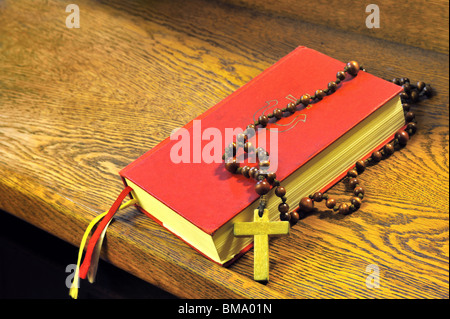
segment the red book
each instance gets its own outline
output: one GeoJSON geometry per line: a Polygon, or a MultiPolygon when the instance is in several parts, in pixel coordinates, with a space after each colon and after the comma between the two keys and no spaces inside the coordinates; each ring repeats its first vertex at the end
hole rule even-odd
{"type": "MultiPolygon", "coordinates": [[[[299,47],[206,112],[184,126],[184,132],[190,141],[189,154],[182,153],[189,163],[175,163],[173,159],[174,152],[179,155],[181,136],[176,140],[168,138],[129,165],[120,172],[125,184],[133,188],[132,196],[138,199],[140,209],[201,253],[217,263],[225,264],[247,249],[251,243],[252,238],[237,238],[233,236],[233,223],[237,221],[252,221],[253,210],[257,208],[259,196],[255,192],[255,180],[229,173],[222,162],[206,163],[200,153],[212,145],[205,132],[220,132],[225,139],[226,129],[245,128],[262,114],[269,114],[275,107],[282,108],[306,93],[313,95],[317,89],[325,89],[328,83],[335,80],[337,71],[343,70],[346,64],[306,47],[299,47]]],[[[270,130],[277,129],[277,159],[272,158],[273,144],[267,145],[272,160],[277,167],[276,177],[287,190],[288,203],[292,210],[296,208],[301,198],[318,191],[324,191],[341,179],[357,160],[363,159],[392,139],[395,132],[404,125],[403,109],[399,97],[400,87],[360,70],[356,77],[349,77],[340,83],[336,92],[286,118],[267,125],[270,130]]],[[[276,220],[280,217],[277,208],[280,201],[271,191],[268,195],[268,207],[271,220],[276,220]]],[[[226,145],[222,138],[220,152],[220,158],[226,145]]]]}

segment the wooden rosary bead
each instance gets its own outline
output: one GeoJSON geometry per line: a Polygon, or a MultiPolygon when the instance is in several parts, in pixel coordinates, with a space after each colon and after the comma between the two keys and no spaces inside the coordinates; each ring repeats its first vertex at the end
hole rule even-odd
{"type": "Polygon", "coordinates": [[[357,186],[356,188],[355,186],[354,192],[355,196],[359,196],[360,194],[364,195],[365,192],[363,187],[359,186],[357,186]]]}
{"type": "Polygon", "coordinates": [[[401,79],[400,77],[400,84],[402,85],[406,83],[410,83],[410,79],[406,77],[402,77],[401,79]]]}
{"type": "Polygon", "coordinates": [[[244,145],[244,143],[248,141],[248,138],[246,134],[242,133],[238,134],[236,139],[237,143],[242,144],[240,145],[244,145]]]}
{"type": "Polygon", "coordinates": [[[275,191],[276,196],[280,197],[280,198],[285,196],[286,194],[286,189],[284,187],[280,186],[276,188],[275,191]]]}
{"type": "Polygon", "coordinates": [[[249,153],[251,153],[255,151],[255,148],[251,142],[246,142],[244,145],[244,152],[249,153]]]}
{"type": "Polygon", "coordinates": [[[352,169],[348,171],[347,174],[348,177],[353,178],[358,176],[358,172],[354,169],[352,169]]]}
{"type": "Polygon", "coordinates": [[[254,173],[254,177],[253,177],[256,181],[260,181],[265,180],[266,172],[265,173],[264,169],[260,169],[258,170],[254,173]]]}
{"type": "Polygon", "coordinates": [[[288,103],[287,108],[286,106],[288,112],[292,113],[292,114],[296,112],[297,108],[296,104],[292,102],[290,103],[288,103]]]}
{"type": "Polygon", "coordinates": [[[244,166],[243,168],[242,166],[241,174],[247,178],[251,177],[250,176],[249,174],[250,168],[249,166],[244,166]]]}
{"type": "Polygon", "coordinates": [[[280,203],[278,207],[278,211],[281,213],[288,213],[289,211],[289,205],[286,203],[280,203]]]}
{"type": "Polygon", "coordinates": [[[411,90],[410,97],[411,101],[414,103],[416,103],[419,99],[419,93],[417,91],[413,90],[412,92],[411,90]]]}
{"type": "Polygon", "coordinates": [[[305,94],[301,96],[300,101],[304,106],[306,106],[310,104],[310,102],[311,96],[309,94],[305,94]]]}
{"type": "Polygon", "coordinates": [[[337,89],[337,85],[336,82],[332,81],[333,82],[329,82],[328,85],[328,89],[330,93],[334,93],[337,89]]]}
{"type": "Polygon", "coordinates": [[[351,204],[356,208],[354,209],[359,209],[362,203],[362,200],[358,197],[352,197],[350,200],[351,204]]]}
{"type": "Polygon", "coordinates": [[[323,193],[319,192],[315,192],[317,193],[314,193],[313,198],[314,202],[321,202],[323,199],[323,193]]]}
{"type": "Polygon", "coordinates": [[[266,179],[270,184],[273,184],[276,178],[276,173],[272,172],[271,172],[267,174],[266,179]]]}
{"type": "Polygon", "coordinates": [[[336,75],[337,79],[338,79],[342,81],[346,78],[346,75],[344,71],[339,71],[339,73],[338,71],[336,75]]]}
{"type": "Polygon", "coordinates": [[[277,108],[273,110],[273,114],[275,118],[279,120],[280,119],[283,117],[283,111],[282,113],[281,109],[277,108]]]}
{"type": "Polygon", "coordinates": [[[384,153],[388,156],[392,155],[395,151],[394,145],[390,143],[389,143],[384,146],[384,153]]]}
{"type": "Polygon", "coordinates": [[[318,100],[322,100],[325,96],[326,95],[324,91],[320,89],[315,91],[315,96],[318,100]]]}
{"type": "Polygon", "coordinates": [[[263,180],[264,181],[259,181],[256,183],[255,190],[258,195],[263,195],[267,194],[270,190],[270,185],[267,181],[263,180]]]}
{"type": "Polygon", "coordinates": [[[415,116],[415,114],[414,113],[410,111],[411,112],[407,112],[405,116],[405,120],[406,122],[410,122],[414,120],[415,116]]]}
{"type": "Polygon", "coordinates": [[[299,221],[300,217],[299,213],[295,211],[292,211],[290,214],[290,220],[291,224],[295,225],[295,224],[299,221]]]}
{"type": "Polygon", "coordinates": [[[423,89],[424,89],[426,85],[425,82],[421,81],[420,81],[418,82],[417,82],[416,86],[420,93],[423,89]]]}
{"type": "Polygon", "coordinates": [[[404,111],[406,112],[410,111],[410,104],[407,103],[403,103],[402,106],[404,111]]]}
{"type": "Polygon", "coordinates": [[[260,125],[265,126],[268,124],[269,120],[269,118],[265,115],[261,115],[258,119],[260,125]]]}
{"type": "Polygon", "coordinates": [[[399,94],[400,98],[401,98],[402,102],[408,101],[409,99],[409,95],[407,93],[403,92],[399,94]]]}
{"type": "Polygon", "coordinates": [[[336,205],[336,200],[331,198],[328,198],[326,202],[326,207],[330,209],[333,209],[336,205]]]}
{"type": "Polygon", "coordinates": [[[256,133],[256,126],[253,124],[249,124],[246,128],[245,133],[248,137],[249,138],[253,137],[256,133]]]}
{"type": "Polygon", "coordinates": [[[350,208],[348,204],[344,203],[342,203],[341,205],[340,203],[339,210],[338,208],[340,214],[346,215],[350,213],[350,208]]]}
{"type": "Polygon", "coordinates": [[[355,162],[355,167],[358,173],[360,173],[364,172],[364,171],[366,167],[366,165],[364,161],[362,160],[355,162]]]}
{"type": "Polygon", "coordinates": [[[291,214],[288,212],[283,212],[285,213],[280,213],[280,220],[283,221],[290,221],[291,217],[291,214]]]}
{"type": "Polygon", "coordinates": [[[350,188],[354,189],[358,184],[359,186],[359,182],[358,178],[352,178],[349,180],[349,184],[350,188]]]}
{"type": "Polygon", "coordinates": [[[424,89],[423,88],[422,92],[425,96],[429,98],[430,97],[432,96],[433,92],[433,90],[431,86],[430,85],[426,85],[424,89]]]}
{"type": "Polygon", "coordinates": [[[402,130],[396,133],[396,138],[397,138],[400,145],[404,146],[408,143],[409,139],[409,135],[406,131],[402,130]]]}
{"type": "Polygon", "coordinates": [[[256,151],[256,156],[259,161],[263,161],[268,159],[269,155],[269,154],[264,148],[260,147],[258,147],[258,149],[256,151]]]}
{"type": "Polygon", "coordinates": [[[373,161],[376,163],[382,160],[383,156],[381,152],[379,151],[374,151],[371,156],[373,161]]]}
{"type": "Polygon", "coordinates": [[[237,163],[235,158],[233,158],[226,162],[225,166],[226,170],[233,174],[236,173],[237,170],[239,166],[239,164],[237,163]]]}
{"type": "Polygon", "coordinates": [[[403,84],[402,87],[404,92],[408,94],[410,94],[412,89],[411,84],[407,82],[408,83],[403,84]]]}
{"type": "Polygon", "coordinates": [[[311,212],[314,208],[314,203],[309,197],[305,197],[300,200],[299,207],[300,211],[307,212],[311,212]]]}
{"type": "Polygon", "coordinates": [[[259,171],[257,167],[251,167],[249,171],[249,177],[251,178],[255,178],[259,171]]]}
{"type": "Polygon", "coordinates": [[[417,130],[417,126],[416,123],[412,122],[408,123],[408,124],[406,128],[406,130],[409,135],[413,135],[415,134],[417,130]]]}
{"type": "Polygon", "coordinates": [[[355,61],[351,61],[346,64],[347,71],[350,75],[355,76],[357,75],[360,69],[359,63],[355,61]]]}
{"type": "Polygon", "coordinates": [[[270,166],[270,161],[268,160],[262,160],[264,161],[260,161],[260,164],[259,162],[260,167],[264,167],[266,168],[270,166]]]}
{"type": "Polygon", "coordinates": [[[236,143],[232,142],[226,147],[225,151],[226,157],[235,156],[237,152],[237,147],[236,143]]]}

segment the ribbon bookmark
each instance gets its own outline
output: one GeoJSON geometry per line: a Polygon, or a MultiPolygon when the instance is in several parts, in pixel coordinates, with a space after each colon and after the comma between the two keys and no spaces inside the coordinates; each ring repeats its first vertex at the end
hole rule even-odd
{"type": "Polygon", "coordinates": [[[92,220],[88,226],[83,236],[80,246],[76,268],[72,285],[69,293],[72,298],[76,299],[78,295],[79,282],[79,278],[85,279],[87,275],[91,283],[94,281],[103,240],[108,226],[112,219],[112,218],[117,211],[125,208],[137,203],[137,199],[132,199],[121,205],[122,202],[128,194],[133,190],[128,185],[120,194],[114,203],[108,211],[101,214],[92,220]],[[92,229],[101,219],[101,222],[90,239],[88,245],[84,261],[80,268],[81,259],[87,239],[92,229]]]}
{"type": "MultiPolygon", "coordinates": [[[[111,218],[103,230],[94,248],[89,269],[87,273],[87,278],[90,283],[94,283],[97,271],[102,245],[107,230],[110,223],[111,223],[112,219],[111,218]]],[[[126,208],[137,203],[138,203],[137,199],[132,199],[121,205],[118,210],[121,210],[126,208]]]]}

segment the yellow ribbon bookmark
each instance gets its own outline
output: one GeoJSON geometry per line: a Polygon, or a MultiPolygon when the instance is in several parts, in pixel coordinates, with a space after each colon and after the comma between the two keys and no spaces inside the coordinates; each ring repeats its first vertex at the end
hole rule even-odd
{"type": "MultiPolygon", "coordinates": [[[[89,224],[82,238],[78,254],[78,259],[73,281],[70,289],[69,294],[73,299],[77,299],[78,295],[79,281],[79,270],[84,249],[89,235],[93,228],[103,217],[107,215],[108,211],[106,211],[99,215],[92,220],[89,224]]],[[[91,265],[95,268],[90,272],[89,281],[93,282],[98,264],[99,253],[109,222],[103,232],[96,246],[96,251],[99,251],[94,255],[94,259],[91,265]]],[[[137,199],[131,199],[125,203],[120,206],[118,210],[121,210],[126,208],[137,203],[137,199]]]]}

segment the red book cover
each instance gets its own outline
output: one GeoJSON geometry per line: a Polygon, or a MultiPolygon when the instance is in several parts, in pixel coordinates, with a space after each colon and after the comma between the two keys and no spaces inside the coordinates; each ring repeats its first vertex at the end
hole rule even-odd
{"type": "MultiPolygon", "coordinates": [[[[201,120],[201,129],[194,124],[194,120],[184,126],[191,136],[190,163],[174,163],[170,156],[171,150],[178,141],[168,138],[129,165],[120,172],[122,178],[130,180],[206,233],[212,234],[233,217],[259,198],[255,190],[255,181],[240,175],[233,175],[225,170],[223,162],[217,163],[197,162],[198,150],[202,150],[210,141],[201,139],[202,132],[209,128],[217,128],[224,134],[226,128],[246,128],[263,109],[277,107],[282,108],[305,93],[312,94],[319,88],[325,89],[328,83],[336,78],[336,73],[344,68],[344,63],[311,49],[304,47],[299,47],[206,112],[194,119],[201,120]]],[[[361,71],[356,77],[343,81],[336,92],[310,107],[297,111],[298,114],[279,120],[276,127],[281,131],[282,124],[289,128],[278,134],[278,160],[277,179],[282,181],[294,171],[311,159],[381,106],[399,94],[401,87],[361,71]],[[297,117],[296,125],[292,125],[292,117],[297,117]]],[[[268,128],[275,124],[268,124],[268,128]]]]}

